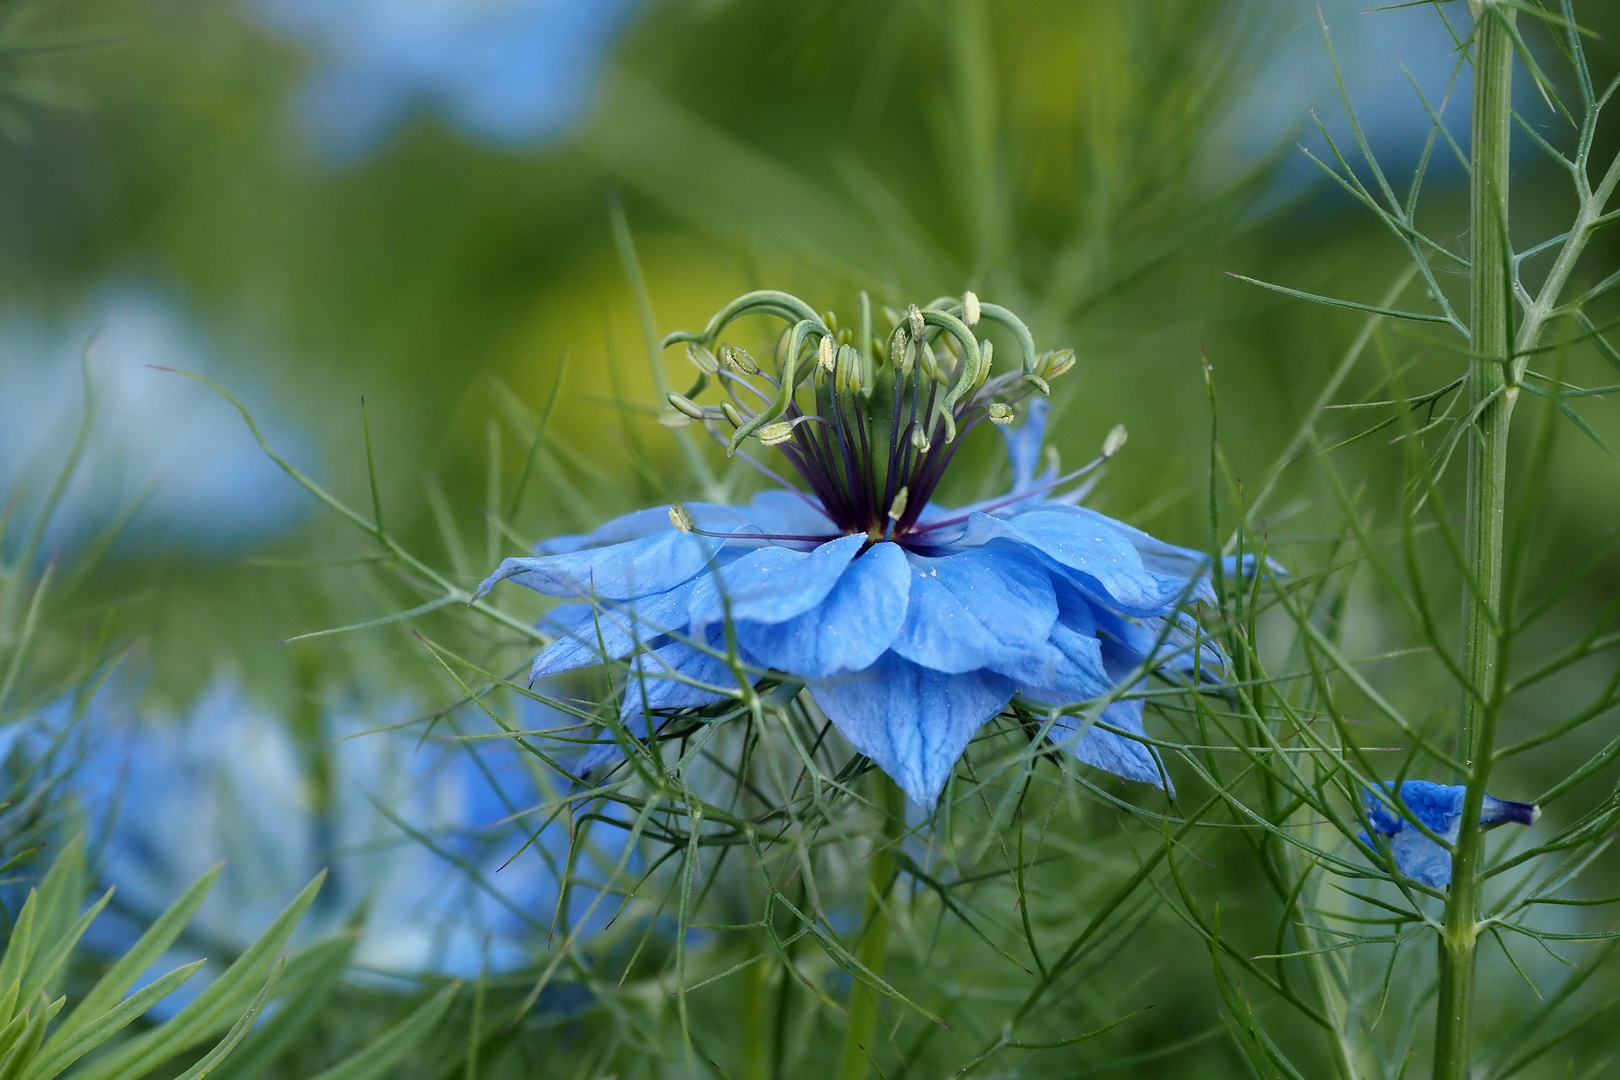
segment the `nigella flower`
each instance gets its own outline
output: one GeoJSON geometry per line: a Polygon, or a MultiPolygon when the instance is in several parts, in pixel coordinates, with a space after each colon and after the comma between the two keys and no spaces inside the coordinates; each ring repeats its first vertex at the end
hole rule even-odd
{"type": "MultiPolygon", "coordinates": [[[[1429,837],[1393,809],[1388,798],[1368,789],[1363,795],[1370,827],[1388,847],[1400,874],[1438,889],[1451,883],[1452,853],[1429,837]]],[[[1410,815],[1433,833],[1454,844],[1458,837],[1466,788],[1416,780],[1400,783],[1398,798],[1410,815]]],[[[1539,818],[1540,808],[1533,804],[1504,801],[1485,795],[1479,822],[1486,827],[1508,822],[1529,826],[1539,818]]],[[[1380,846],[1365,832],[1359,837],[1370,846],[1380,846]]],[[[1393,781],[1383,785],[1387,792],[1395,792],[1393,781]]]]}
{"type": "MultiPolygon", "coordinates": [[[[649,720],[741,694],[728,655],[728,624],[749,678],[796,679],[854,747],[887,772],[917,803],[931,807],[972,736],[1015,697],[1053,707],[1130,692],[1153,669],[1173,668],[1196,678],[1221,662],[1183,606],[1212,596],[1205,555],[1160,541],[1057,494],[1119,449],[1124,429],[1112,433],[1099,460],[1069,475],[1037,474],[1047,403],[1037,396],[1015,431],[1013,407],[1074,365],[1072,351],[1036,354],[1028,328],[1008,310],[967,296],[908,309],[886,343],[873,341],[865,308],[858,333],[841,332],[798,298],[779,292],[755,292],[730,303],[701,334],[674,334],[701,372],[688,395],[672,394],[667,423],[699,421],[714,435],[727,423],[733,452],[749,437],[781,452],[808,490],[781,483],[744,506],[690,504],[632,512],[590,533],[543,543],[536,557],[506,559],[479,593],[508,578],[564,601],[544,621],[558,637],[533,663],[534,678],[630,656],[621,709],[628,730],[644,738],[649,720]],[[929,501],[967,431],[986,420],[1005,428],[1013,475],[1011,490],[1000,498],[952,510],[929,501]],[[738,347],[715,344],[726,325],[750,313],[786,320],[773,374],[738,347]],[[977,337],[980,322],[997,322],[1021,343],[1023,369],[992,375],[992,344],[977,337]],[[724,398],[718,406],[701,406],[691,399],[716,382],[724,398]]],[[[1134,780],[1167,787],[1163,763],[1144,738],[1141,698],[1122,697],[1103,708],[1093,724],[1060,716],[1050,735],[1091,765],[1134,780]]],[[[586,772],[613,757],[612,746],[594,749],[578,766],[586,772]]]]}

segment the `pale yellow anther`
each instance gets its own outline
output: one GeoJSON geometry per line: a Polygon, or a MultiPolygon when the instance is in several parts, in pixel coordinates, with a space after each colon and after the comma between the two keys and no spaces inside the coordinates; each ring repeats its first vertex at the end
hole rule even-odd
{"type": "Polygon", "coordinates": [[[685,396],[671,391],[667,396],[670,405],[691,419],[703,419],[705,415],[703,408],[685,396]]]}
{"type": "Polygon", "coordinates": [[[1128,435],[1126,427],[1122,424],[1116,424],[1110,431],[1105,439],[1102,450],[1102,457],[1109,458],[1115,456],[1126,443],[1128,435]]]}
{"type": "Polygon", "coordinates": [[[914,422],[911,427],[909,438],[912,447],[920,453],[927,453],[931,445],[930,441],[920,422],[914,422]]]}
{"type": "Polygon", "coordinates": [[[722,412],[728,422],[734,427],[740,428],[744,423],[744,419],[738,410],[729,402],[722,402],[720,406],[722,412]]]}
{"type": "Polygon", "coordinates": [[[963,297],[963,322],[969,327],[975,326],[980,320],[982,312],[979,299],[973,291],[966,291],[963,297]]]}
{"type": "Polygon", "coordinates": [[[687,359],[702,372],[709,375],[715,374],[718,370],[719,362],[711,351],[697,342],[688,342],[686,350],[687,359]]]}
{"type": "Polygon", "coordinates": [[[818,361],[821,367],[830,373],[834,370],[835,362],[835,355],[833,341],[829,336],[824,336],[819,340],[818,351],[818,361]]]}
{"type": "Polygon", "coordinates": [[[675,529],[683,533],[691,533],[695,527],[693,519],[687,509],[679,504],[675,504],[670,507],[668,515],[672,525],[675,529]]]}
{"type": "Polygon", "coordinates": [[[887,512],[888,519],[897,520],[905,513],[908,497],[908,487],[902,486],[896,494],[887,512]]]}
{"type": "Polygon", "coordinates": [[[1069,349],[1064,349],[1051,354],[1045,375],[1047,379],[1053,379],[1066,373],[1075,366],[1076,360],[1075,352],[1069,349]]]}
{"type": "Polygon", "coordinates": [[[674,408],[665,408],[658,413],[658,422],[663,426],[670,429],[678,429],[688,427],[693,422],[693,418],[674,408]]]}
{"type": "Polygon", "coordinates": [[[794,431],[794,423],[787,421],[778,421],[763,426],[755,433],[761,443],[767,446],[776,446],[791,439],[794,431]]]}
{"type": "Polygon", "coordinates": [[[1000,402],[993,402],[987,409],[988,417],[992,423],[1002,427],[1012,424],[1014,417],[1014,412],[1010,405],[1000,402]]]}
{"type": "Polygon", "coordinates": [[[720,358],[730,370],[740,375],[750,376],[759,374],[760,369],[758,364],[747,351],[739,347],[726,345],[721,348],[720,358]]]}

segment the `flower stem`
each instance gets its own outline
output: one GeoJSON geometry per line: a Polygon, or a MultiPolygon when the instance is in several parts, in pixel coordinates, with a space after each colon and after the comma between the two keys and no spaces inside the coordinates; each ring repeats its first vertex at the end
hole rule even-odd
{"type": "MultiPolygon", "coordinates": [[[[869,859],[864,925],[865,931],[856,952],[857,959],[866,970],[881,977],[885,963],[890,923],[887,897],[896,877],[893,851],[903,835],[905,819],[905,796],[896,783],[880,769],[872,772],[879,789],[877,803],[885,815],[882,834],[869,859]]],[[[856,977],[850,1000],[849,1014],[837,1080],[865,1080],[868,1074],[872,1042],[877,1028],[880,993],[856,977]]]]}
{"type": "Polygon", "coordinates": [[[1514,11],[1491,0],[1474,0],[1469,4],[1475,14],[1471,210],[1471,366],[1467,388],[1471,412],[1477,414],[1468,439],[1464,541],[1468,578],[1464,586],[1462,660],[1467,679],[1459,716],[1458,749],[1466,769],[1466,792],[1439,950],[1440,975],[1433,1074],[1434,1080],[1463,1080],[1468,1074],[1484,840],[1478,825],[1493,757],[1498,713],[1501,596],[1509,423],[1517,391],[1505,382],[1510,349],[1511,257],[1508,235],[1509,152],[1513,50],[1511,33],[1514,11]]]}

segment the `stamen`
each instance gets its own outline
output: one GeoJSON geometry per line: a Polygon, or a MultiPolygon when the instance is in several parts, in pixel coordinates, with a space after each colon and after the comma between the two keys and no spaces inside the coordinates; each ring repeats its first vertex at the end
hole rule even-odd
{"type": "Polygon", "coordinates": [[[828,373],[833,373],[835,365],[835,357],[833,343],[830,337],[822,336],[818,344],[818,361],[821,367],[828,373]]]}
{"type": "Polygon", "coordinates": [[[745,421],[739,410],[731,403],[731,402],[727,401],[720,404],[720,408],[727,421],[731,423],[734,428],[740,428],[744,425],[745,421]]]}
{"type": "Polygon", "coordinates": [[[1102,449],[1102,458],[1106,460],[1114,457],[1126,443],[1128,434],[1124,424],[1116,424],[1110,431],[1106,437],[1102,449]]]}
{"type": "Polygon", "coordinates": [[[987,409],[988,417],[992,423],[1001,426],[1008,426],[1013,422],[1014,414],[1010,405],[1000,402],[992,402],[987,409]]]}
{"type": "Polygon", "coordinates": [[[969,327],[974,327],[981,319],[981,307],[979,299],[973,291],[966,291],[963,296],[962,304],[963,308],[963,322],[969,327]]]}
{"type": "Polygon", "coordinates": [[[724,344],[721,349],[720,359],[726,366],[739,375],[752,376],[760,374],[761,370],[758,364],[747,351],[739,347],[724,344]]]}
{"type": "Polygon", "coordinates": [[[692,419],[700,420],[705,418],[705,412],[703,408],[685,396],[675,392],[671,392],[666,395],[670,405],[680,412],[692,419]]]}
{"type": "Polygon", "coordinates": [[[711,351],[698,342],[688,342],[686,350],[687,359],[705,375],[713,375],[719,370],[719,362],[711,351]]]}
{"type": "Polygon", "coordinates": [[[667,429],[680,429],[691,425],[694,419],[673,408],[667,408],[659,411],[657,418],[659,423],[667,429]]]}
{"type": "Polygon", "coordinates": [[[902,486],[897,493],[887,511],[888,518],[892,521],[897,521],[904,514],[908,498],[909,491],[907,487],[902,486]]]}
{"type": "Polygon", "coordinates": [[[695,527],[693,519],[689,511],[683,506],[679,504],[673,504],[667,512],[672,525],[676,530],[684,534],[692,533],[695,527]]]}

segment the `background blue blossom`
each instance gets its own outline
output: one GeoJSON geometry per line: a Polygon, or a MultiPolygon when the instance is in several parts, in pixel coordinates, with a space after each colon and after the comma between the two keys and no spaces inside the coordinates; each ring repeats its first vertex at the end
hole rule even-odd
{"type": "Polygon", "coordinates": [[[514,146],[560,135],[586,111],[610,47],[644,0],[250,0],[250,11],[268,27],[311,45],[316,66],[299,98],[299,111],[322,149],[337,158],[357,157],[376,147],[418,107],[434,109],[472,137],[514,146]]]}

